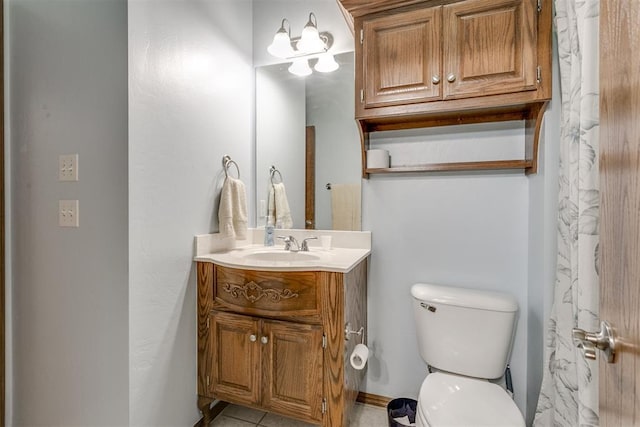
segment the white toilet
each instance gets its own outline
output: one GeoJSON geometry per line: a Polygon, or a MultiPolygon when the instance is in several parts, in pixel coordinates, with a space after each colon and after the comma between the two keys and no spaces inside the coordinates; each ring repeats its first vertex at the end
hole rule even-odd
{"type": "Polygon", "coordinates": [[[422,358],[435,372],[428,374],[420,389],[417,408],[416,427],[465,426],[494,426],[524,427],[525,423],[522,415],[512,398],[504,388],[487,380],[504,376],[510,351],[518,307],[517,301],[509,294],[426,284],[416,284],[411,287],[419,348],[422,358]]]}

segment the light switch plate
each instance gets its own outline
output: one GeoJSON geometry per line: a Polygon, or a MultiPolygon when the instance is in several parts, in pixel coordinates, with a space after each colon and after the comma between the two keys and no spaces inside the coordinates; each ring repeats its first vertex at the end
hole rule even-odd
{"type": "Polygon", "coordinates": [[[59,155],[59,181],[78,181],[78,154],[71,154],[67,155],[59,155]]]}
{"type": "Polygon", "coordinates": [[[79,200],[59,200],[59,227],[79,227],[79,200]]]}

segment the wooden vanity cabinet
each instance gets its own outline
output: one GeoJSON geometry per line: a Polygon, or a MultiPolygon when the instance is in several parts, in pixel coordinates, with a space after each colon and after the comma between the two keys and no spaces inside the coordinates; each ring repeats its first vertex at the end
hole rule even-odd
{"type": "Polygon", "coordinates": [[[211,372],[207,392],[219,399],[252,406],[259,406],[268,411],[288,414],[294,413],[307,420],[320,422],[322,418],[322,402],[317,398],[322,395],[322,329],[320,325],[313,325],[263,320],[259,318],[215,311],[211,314],[210,331],[210,339],[213,344],[211,372]]]}
{"type": "Polygon", "coordinates": [[[345,324],[366,326],[366,260],[347,273],[319,272],[278,272],[235,269],[198,261],[198,384],[199,406],[204,415],[202,426],[211,422],[209,408],[214,399],[243,405],[299,419],[311,423],[326,426],[348,426],[349,411],[357,396],[362,372],[354,370],[348,363],[348,357],[357,342],[345,340],[345,324]]]}
{"type": "MultiPolygon", "coordinates": [[[[451,170],[470,168],[523,167],[534,173],[537,166],[538,134],[546,103],[551,97],[551,2],[547,0],[398,0],[384,1],[340,0],[341,4],[353,16],[356,41],[356,117],[362,132],[364,178],[369,173],[397,172],[402,170],[366,170],[365,151],[368,147],[369,132],[494,121],[525,120],[527,129],[526,158],[520,163],[485,162],[472,165],[453,164],[451,170]]],[[[447,169],[444,163],[433,167],[417,167],[404,170],[409,172],[447,169]]]]}

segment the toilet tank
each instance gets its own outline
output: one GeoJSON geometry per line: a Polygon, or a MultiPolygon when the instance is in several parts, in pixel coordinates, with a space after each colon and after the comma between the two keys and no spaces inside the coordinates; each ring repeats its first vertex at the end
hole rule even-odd
{"type": "Polygon", "coordinates": [[[491,379],[502,377],[509,358],[518,308],[517,302],[513,296],[505,293],[419,283],[411,287],[419,350],[424,361],[429,365],[438,369],[472,377],[491,379]]]}

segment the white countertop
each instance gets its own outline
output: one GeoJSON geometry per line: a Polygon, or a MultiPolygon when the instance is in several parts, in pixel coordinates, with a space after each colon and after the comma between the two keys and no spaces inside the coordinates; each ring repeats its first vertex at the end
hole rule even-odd
{"type": "Polygon", "coordinates": [[[371,232],[308,230],[275,230],[275,236],[293,236],[299,241],[307,237],[332,236],[332,249],[322,249],[319,240],[309,240],[309,252],[300,252],[302,258],[306,254],[311,259],[305,259],[292,261],[256,259],[247,255],[267,252],[279,255],[281,251],[286,254],[283,244],[278,240],[275,246],[267,247],[262,244],[264,233],[262,229],[250,229],[246,240],[223,239],[219,234],[200,235],[195,237],[195,261],[216,263],[223,266],[248,270],[287,271],[313,271],[348,272],[368,256],[371,252],[371,232]]]}

